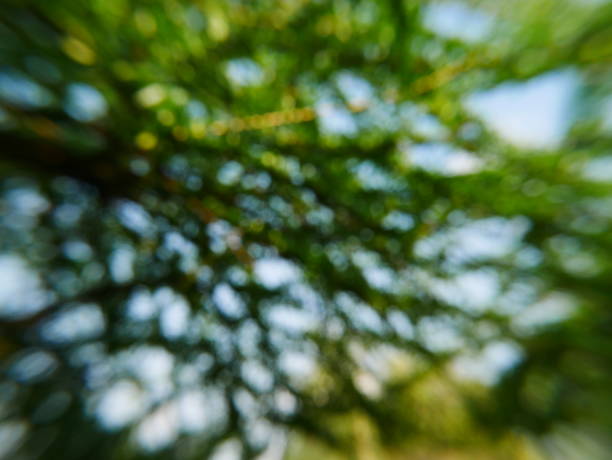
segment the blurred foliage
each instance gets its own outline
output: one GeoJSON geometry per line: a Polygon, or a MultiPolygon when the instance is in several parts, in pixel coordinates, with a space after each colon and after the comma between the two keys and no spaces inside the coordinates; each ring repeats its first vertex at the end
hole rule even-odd
{"type": "Polygon", "coordinates": [[[609,294],[612,271],[612,118],[612,9],[608,2],[559,0],[454,2],[315,0],[70,1],[4,0],[0,6],[0,275],[0,417],[0,458],[205,458],[222,453],[261,458],[456,459],[607,458],[612,432],[612,313],[609,294]],[[549,146],[512,143],[468,108],[469,96],[508,83],[514,84],[569,71],[581,82],[567,114],[570,126],[562,141],[549,146]],[[443,6],[473,19],[445,35],[430,24],[432,8],[443,6]]]}

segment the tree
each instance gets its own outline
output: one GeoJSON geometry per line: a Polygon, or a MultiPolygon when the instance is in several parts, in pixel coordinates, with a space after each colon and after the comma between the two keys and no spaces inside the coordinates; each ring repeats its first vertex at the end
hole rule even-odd
{"type": "Polygon", "coordinates": [[[610,125],[601,114],[608,87],[612,9],[607,5],[562,1],[451,3],[337,1],[137,1],[47,2],[6,0],[0,8],[0,139],[2,147],[1,241],[3,281],[0,333],[3,454],[15,458],[207,458],[220,447],[250,458],[289,439],[287,456],[311,458],[308,449],[322,449],[320,456],[412,458],[476,457],[524,458],[532,448],[560,459],[574,450],[591,458],[603,457],[612,426],[610,401],[612,316],[608,303],[611,244],[610,125]],[[528,110],[517,119],[482,115],[487,97],[517,97],[518,88],[531,88],[531,104],[559,104],[571,90],[538,100],[553,81],[573,82],[580,96],[561,110],[568,133],[534,137],[528,110]]]}

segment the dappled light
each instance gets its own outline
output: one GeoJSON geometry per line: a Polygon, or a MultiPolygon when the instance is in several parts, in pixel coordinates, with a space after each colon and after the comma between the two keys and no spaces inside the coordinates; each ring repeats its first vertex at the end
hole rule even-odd
{"type": "Polygon", "coordinates": [[[535,1],[203,0],[52,2],[6,0],[0,10],[0,459],[314,459],[606,459],[612,450],[612,314],[609,291],[612,268],[612,8],[607,1],[535,1]]]}

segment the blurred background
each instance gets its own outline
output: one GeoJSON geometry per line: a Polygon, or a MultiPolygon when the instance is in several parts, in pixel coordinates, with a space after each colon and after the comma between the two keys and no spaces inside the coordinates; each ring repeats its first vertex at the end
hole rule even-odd
{"type": "Polygon", "coordinates": [[[611,458],[612,446],[612,6],[607,0],[420,0],[89,0],[4,0],[0,6],[0,459],[280,459],[602,460],[611,458]]]}

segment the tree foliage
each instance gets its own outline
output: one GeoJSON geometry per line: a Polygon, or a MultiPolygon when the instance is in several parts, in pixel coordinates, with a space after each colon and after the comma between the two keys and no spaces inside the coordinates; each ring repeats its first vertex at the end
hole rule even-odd
{"type": "Polygon", "coordinates": [[[611,192],[610,49],[612,10],[607,3],[568,1],[434,3],[396,0],[382,2],[338,0],[178,1],[93,0],[86,2],[5,0],[0,7],[1,282],[0,301],[0,414],[0,452],[10,458],[208,458],[220,446],[249,458],[288,442],[287,457],[349,457],[368,451],[377,458],[460,458],[523,458],[543,452],[555,458],[603,458],[612,427],[612,314],[609,307],[609,281],[612,274],[611,192]],[[568,132],[541,140],[530,127],[539,104],[559,106],[568,132]],[[503,88],[511,99],[530,86],[528,107],[512,119],[512,99],[483,118],[477,102],[503,88]],[[567,92],[540,99],[551,79],[576,82],[575,98],[561,107],[567,92]]]}

